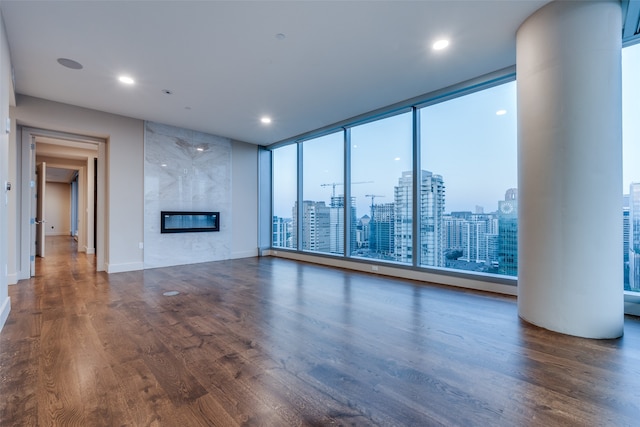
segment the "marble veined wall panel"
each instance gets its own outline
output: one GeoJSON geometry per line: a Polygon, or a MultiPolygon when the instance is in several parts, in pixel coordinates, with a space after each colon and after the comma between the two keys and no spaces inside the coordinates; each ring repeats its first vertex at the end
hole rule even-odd
{"type": "Polygon", "coordinates": [[[231,253],[231,201],[231,143],[229,139],[203,133],[146,121],[144,141],[145,154],[144,173],[145,198],[144,223],[144,268],[151,268],[228,259],[231,253]],[[220,232],[205,232],[160,234],[160,211],[213,211],[220,212],[220,232]]]}

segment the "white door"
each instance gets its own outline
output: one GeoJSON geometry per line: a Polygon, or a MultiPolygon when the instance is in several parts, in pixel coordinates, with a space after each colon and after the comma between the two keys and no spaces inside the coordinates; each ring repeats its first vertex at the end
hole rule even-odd
{"type": "Polygon", "coordinates": [[[28,235],[29,249],[29,254],[30,276],[33,277],[36,273],[35,268],[36,246],[36,226],[37,208],[36,204],[37,194],[37,180],[35,158],[36,160],[35,147],[35,142],[31,135],[24,133],[23,146],[23,154],[29,154],[23,158],[28,159],[26,164],[27,168],[24,168],[28,171],[29,193],[30,195],[28,204],[29,218],[29,231],[28,235]]]}
{"type": "Polygon", "coordinates": [[[46,220],[45,206],[46,188],[46,162],[37,165],[36,170],[37,170],[36,201],[37,210],[36,215],[36,256],[45,257],[45,242],[46,220]]]}

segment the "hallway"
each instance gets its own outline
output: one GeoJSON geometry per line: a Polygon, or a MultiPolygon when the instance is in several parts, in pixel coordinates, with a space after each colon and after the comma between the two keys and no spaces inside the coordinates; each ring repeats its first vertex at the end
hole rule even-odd
{"type": "Polygon", "coordinates": [[[77,251],[77,240],[70,236],[47,236],[45,240],[46,244],[45,250],[46,256],[45,258],[36,257],[36,275],[34,279],[55,274],[58,280],[64,280],[64,278],[59,276],[67,272],[70,274],[82,272],[86,272],[95,271],[95,255],[88,255],[77,251]]]}

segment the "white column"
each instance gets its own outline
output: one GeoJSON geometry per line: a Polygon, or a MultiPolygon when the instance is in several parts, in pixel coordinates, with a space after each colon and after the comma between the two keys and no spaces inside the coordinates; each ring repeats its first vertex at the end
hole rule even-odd
{"type": "Polygon", "coordinates": [[[524,22],[517,32],[518,157],[519,215],[518,306],[520,317],[533,324],[561,333],[592,338],[616,338],[623,334],[622,179],[621,83],[621,9],[619,1],[554,1],[541,8],[524,22]]]}

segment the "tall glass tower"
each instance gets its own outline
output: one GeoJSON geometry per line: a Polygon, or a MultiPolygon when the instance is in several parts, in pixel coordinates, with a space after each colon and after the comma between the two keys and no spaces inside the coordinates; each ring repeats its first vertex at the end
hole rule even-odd
{"type": "Polygon", "coordinates": [[[369,243],[371,257],[385,259],[392,259],[394,250],[394,245],[395,209],[395,203],[381,203],[372,205],[372,217],[369,223],[369,228],[370,232],[369,243]]]}
{"type": "Polygon", "coordinates": [[[517,189],[508,189],[505,195],[505,200],[498,202],[498,253],[499,273],[504,275],[517,276],[518,262],[518,232],[517,209],[517,189]]]}
{"type": "Polygon", "coordinates": [[[640,291],[640,183],[630,183],[629,202],[629,284],[630,290],[636,291],[640,291]]]}

